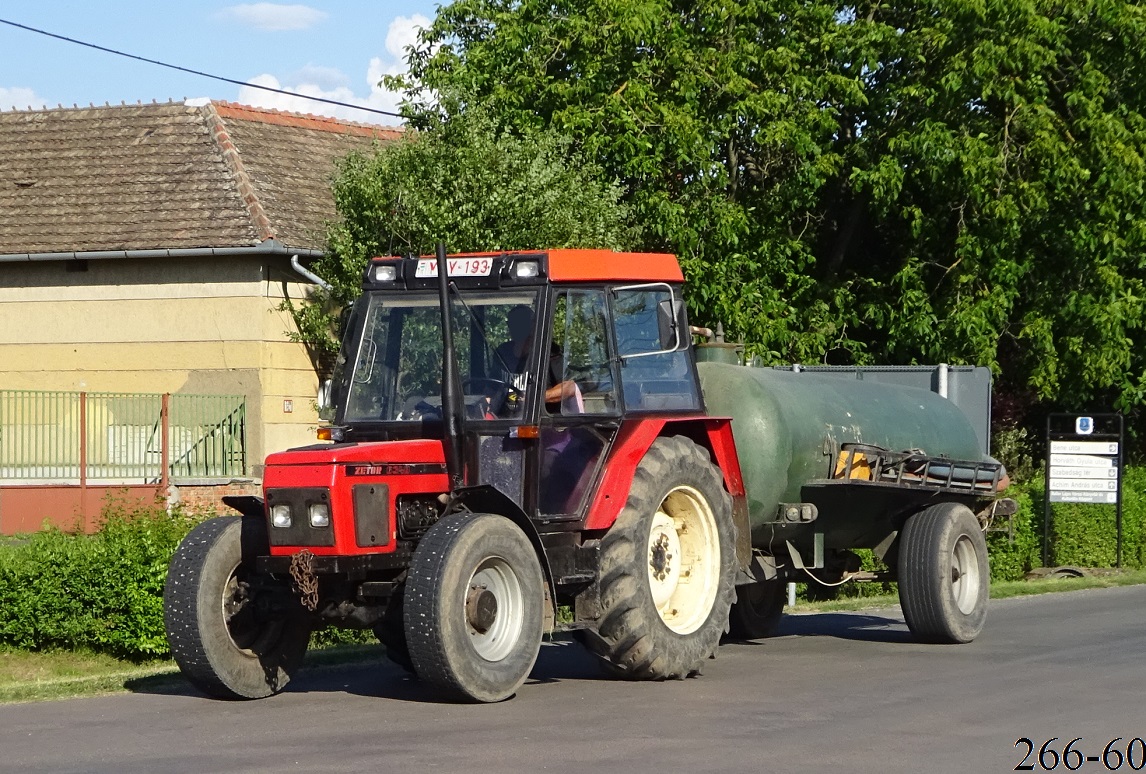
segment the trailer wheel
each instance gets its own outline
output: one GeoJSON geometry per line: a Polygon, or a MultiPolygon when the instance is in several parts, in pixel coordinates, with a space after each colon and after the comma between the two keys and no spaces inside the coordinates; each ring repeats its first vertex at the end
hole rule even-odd
{"type": "Polygon", "coordinates": [[[657,438],[637,467],[625,507],[601,543],[600,580],[602,612],[596,633],[587,633],[585,641],[616,673],[629,679],[679,679],[698,673],[704,660],[713,654],[727,628],[735,574],[735,531],[731,515],[731,498],[724,489],[722,476],[705,450],[684,437],[657,438]]]}
{"type": "Polygon", "coordinates": [[[489,514],[461,514],[438,521],[422,538],[412,560],[404,594],[405,635],[415,674],[453,698],[465,701],[494,702],[510,698],[526,679],[538,656],[543,631],[544,580],[536,552],[524,532],[505,517],[489,514]]]}
{"type": "Polygon", "coordinates": [[[986,543],[980,526],[969,508],[957,503],[939,503],[909,517],[901,534],[898,563],[899,594],[905,620],[918,641],[938,643],[963,643],[973,641],[985,624],[989,594],[989,569],[986,543]]]}
{"type": "Polygon", "coordinates": [[[172,655],[187,679],[206,694],[223,699],[258,699],[282,692],[302,661],[310,639],[310,626],[300,614],[262,615],[251,593],[252,557],[265,550],[268,543],[265,521],[254,517],[219,517],[198,524],[181,542],[170,563],[164,593],[164,622],[172,655]]]}
{"type": "Polygon", "coordinates": [[[771,637],[775,632],[781,620],[785,603],[785,584],[779,580],[770,580],[736,587],[736,600],[731,608],[729,623],[729,635],[736,639],[760,639],[771,637]]]}

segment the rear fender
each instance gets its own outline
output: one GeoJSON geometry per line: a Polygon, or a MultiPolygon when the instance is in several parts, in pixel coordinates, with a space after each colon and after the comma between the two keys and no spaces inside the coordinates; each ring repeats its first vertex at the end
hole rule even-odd
{"type": "Polygon", "coordinates": [[[611,450],[600,485],[595,493],[585,523],[586,530],[604,530],[612,526],[625,504],[637,466],[657,437],[683,435],[709,451],[715,463],[722,472],[726,489],[733,498],[733,513],[738,533],[738,559],[742,558],[741,542],[747,552],[741,564],[749,560],[751,551],[747,517],[747,503],[741,469],[729,417],[689,417],[675,418],[652,417],[624,421],[611,450]]]}

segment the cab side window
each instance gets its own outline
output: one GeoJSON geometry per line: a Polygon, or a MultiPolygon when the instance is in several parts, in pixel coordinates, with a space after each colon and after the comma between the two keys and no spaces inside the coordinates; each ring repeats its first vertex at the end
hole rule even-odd
{"type": "Polygon", "coordinates": [[[606,313],[606,299],[604,291],[588,290],[569,290],[557,295],[554,311],[553,347],[551,351],[550,378],[553,383],[564,385],[563,396],[559,403],[547,404],[547,410],[552,414],[614,414],[618,408],[614,367],[609,355],[609,344],[606,313]]]}
{"type": "Polygon", "coordinates": [[[701,404],[698,390],[687,349],[663,352],[666,345],[663,310],[672,306],[672,296],[666,289],[619,289],[614,293],[613,313],[618,349],[622,364],[621,373],[624,403],[626,411],[655,410],[699,410],[701,404]]]}

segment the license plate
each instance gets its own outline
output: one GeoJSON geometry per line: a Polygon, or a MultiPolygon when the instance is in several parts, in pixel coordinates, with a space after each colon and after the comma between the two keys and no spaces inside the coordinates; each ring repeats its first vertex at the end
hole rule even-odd
{"type": "MultiPolygon", "coordinates": [[[[493,261],[490,257],[483,258],[454,258],[448,259],[448,277],[480,277],[489,276],[493,267],[493,261]]],[[[415,276],[420,278],[437,277],[437,259],[420,259],[417,265],[415,276]]]]}

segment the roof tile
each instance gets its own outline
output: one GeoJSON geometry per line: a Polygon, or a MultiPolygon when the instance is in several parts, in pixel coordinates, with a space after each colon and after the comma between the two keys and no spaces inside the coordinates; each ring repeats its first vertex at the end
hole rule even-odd
{"type": "Polygon", "coordinates": [[[177,103],[0,112],[0,254],[45,253],[250,246],[270,237],[300,249],[321,249],[324,222],[335,216],[330,187],[336,160],[350,151],[401,137],[401,130],[219,102],[197,107],[177,103]]]}

